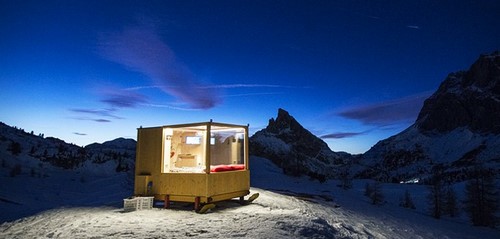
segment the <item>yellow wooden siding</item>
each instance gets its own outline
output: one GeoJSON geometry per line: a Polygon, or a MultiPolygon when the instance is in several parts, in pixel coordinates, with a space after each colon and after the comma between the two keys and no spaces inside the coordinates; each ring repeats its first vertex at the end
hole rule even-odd
{"type": "MultiPolygon", "coordinates": [[[[193,202],[198,196],[203,204],[211,201],[219,201],[247,195],[250,187],[250,173],[248,169],[248,126],[245,127],[244,158],[247,170],[223,172],[211,173],[162,173],[165,140],[164,133],[165,128],[170,126],[163,127],[143,128],[138,129],[135,176],[134,194],[155,196],[155,199],[164,200],[165,195],[170,195],[170,200],[177,201],[193,202]],[[148,185],[151,181],[150,190],[148,193],[148,185]]],[[[210,147],[206,147],[204,154],[210,155],[210,147]]],[[[206,144],[210,146],[210,137],[206,137],[207,141],[206,144]]],[[[208,162],[209,157],[202,156],[208,162]]],[[[241,154],[236,150],[234,154],[241,154]]],[[[209,161],[206,168],[209,169],[209,161]]]]}
{"type": "Polygon", "coordinates": [[[234,171],[213,173],[209,174],[209,179],[207,187],[209,196],[212,196],[220,194],[224,194],[232,192],[239,191],[249,190],[250,172],[245,170],[246,171],[234,171]]]}
{"type": "Polygon", "coordinates": [[[149,175],[158,174],[160,170],[162,155],[162,128],[148,128],[146,129],[140,129],[138,132],[138,137],[136,161],[136,175],[149,175]]]}
{"type": "Polygon", "coordinates": [[[158,185],[159,183],[159,187],[157,193],[160,194],[178,195],[193,196],[207,196],[206,180],[207,182],[207,174],[201,173],[169,173],[160,175],[158,185]]]}
{"type": "MultiPolygon", "coordinates": [[[[150,176],[147,180],[153,180],[155,176],[159,175],[161,170],[162,148],[162,128],[158,127],[156,128],[141,128],[138,132],[138,138],[136,150],[136,156],[135,173],[136,177],[139,176],[150,176]]],[[[134,194],[139,195],[143,195],[145,191],[144,184],[149,182],[145,182],[140,177],[135,179],[134,194]]],[[[153,184],[152,192],[154,192],[154,187],[157,186],[153,184]]]]}

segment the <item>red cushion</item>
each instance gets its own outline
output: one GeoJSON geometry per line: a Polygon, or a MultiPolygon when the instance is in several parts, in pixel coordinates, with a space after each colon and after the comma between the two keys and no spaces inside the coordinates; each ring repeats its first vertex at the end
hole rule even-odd
{"type": "Polygon", "coordinates": [[[219,165],[211,167],[211,172],[219,172],[230,171],[243,170],[245,169],[245,165],[243,164],[238,164],[234,165],[219,165]]]}

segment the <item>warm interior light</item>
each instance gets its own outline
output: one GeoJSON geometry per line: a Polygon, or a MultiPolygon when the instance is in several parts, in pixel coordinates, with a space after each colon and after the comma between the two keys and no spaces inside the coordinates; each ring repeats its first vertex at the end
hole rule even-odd
{"type": "Polygon", "coordinates": [[[197,145],[201,144],[201,137],[199,136],[186,136],[186,140],[185,143],[189,145],[197,145]]]}

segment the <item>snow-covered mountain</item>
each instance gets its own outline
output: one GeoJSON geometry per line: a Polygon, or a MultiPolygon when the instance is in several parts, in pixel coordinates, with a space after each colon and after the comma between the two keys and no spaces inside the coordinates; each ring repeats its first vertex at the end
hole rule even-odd
{"type": "Polygon", "coordinates": [[[23,158],[30,159],[32,166],[36,166],[41,163],[47,163],[53,166],[68,169],[74,169],[83,167],[88,163],[100,164],[110,162],[115,166],[116,171],[128,171],[133,168],[135,160],[135,153],[136,141],[132,139],[128,139],[120,138],[102,143],[102,144],[95,143],[82,147],[72,144],[67,143],[62,140],[51,137],[46,137],[42,134],[36,135],[32,132],[28,133],[25,130],[12,127],[0,122],[0,150],[3,154],[2,161],[13,161],[9,158],[23,158]]]}
{"type": "Polygon", "coordinates": [[[478,165],[495,170],[497,175],[500,175],[500,52],[495,52],[489,55],[483,55],[466,71],[462,71],[450,74],[435,93],[427,99],[415,123],[407,129],[398,134],[379,142],[363,155],[358,173],[358,177],[371,178],[394,182],[405,181],[415,178],[427,178],[435,165],[442,166],[445,170],[448,180],[455,181],[467,180],[470,176],[469,172],[478,165]]]}
{"type": "Polygon", "coordinates": [[[314,135],[297,122],[288,112],[283,109],[279,109],[277,119],[271,118],[267,127],[255,133],[250,139],[250,154],[269,159],[283,170],[285,174],[296,176],[303,175],[307,175],[313,178],[321,181],[336,176],[338,170],[344,163],[344,162],[350,155],[343,153],[337,153],[332,151],[324,141],[314,135]]]}
{"type": "MultiPolygon", "coordinates": [[[[302,127],[285,110],[280,110],[277,120],[270,120],[270,126],[253,137],[251,145],[254,152],[267,153],[270,159],[250,156],[251,191],[260,193],[260,197],[250,205],[242,206],[234,201],[220,202],[209,214],[199,215],[192,211],[192,205],[176,204],[170,210],[161,209],[161,203],[157,203],[157,208],[124,213],[121,200],[132,195],[133,175],[132,166],[136,141],[125,139],[118,139],[100,144],[92,144],[85,147],[79,147],[54,138],[48,138],[0,124],[0,154],[2,161],[0,172],[0,238],[183,238],[194,237],[203,238],[226,237],[258,238],[497,238],[500,234],[497,229],[472,227],[464,213],[457,217],[445,217],[441,220],[435,220],[428,214],[427,187],[423,185],[407,184],[383,184],[382,189],[385,197],[381,205],[374,206],[365,195],[363,188],[372,180],[353,180],[351,190],[342,190],[339,180],[332,180],[326,170],[337,170],[350,155],[330,151],[324,143],[302,127]],[[291,157],[299,150],[301,156],[292,158],[308,171],[297,171],[309,176],[292,177],[283,173],[291,171],[294,176],[296,167],[283,162],[286,155],[291,157]],[[402,195],[412,194],[416,209],[400,207],[402,195]],[[82,158],[64,164],[66,157],[82,158]],[[309,178],[325,175],[320,183],[309,178]],[[290,167],[285,171],[276,165],[290,167]]],[[[454,184],[454,189],[463,192],[464,184],[454,184]]],[[[459,201],[465,198],[459,193],[459,201]]]]}
{"type": "Polygon", "coordinates": [[[75,205],[105,205],[112,201],[118,201],[132,194],[133,182],[133,172],[135,157],[135,141],[131,139],[118,139],[100,144],[94,144],[84,147],[80,147],[52,137],[45,137],[41,134],[36,135],[32,132],[28,133],[23,130],[0,123],[0,210],[2,215],[0,221],[13,219],[29,215],[50,208],[75,205]],[[110,193],[102,194],[102,190],[106,190],[110,193]]]}
{"type": "MultiPolygon", "coordinates": [[[[384,183],[379,185],[385,196],[380,205],[374,206],[365,195],[366,185],[374,179],[389,182],[409,181],[426,178],[434,166],[439,165],[443,167],[448,178],[458,182],[466,180],[470,169],[479,164],[500,173],[500,53],[483,56],[466,71],[451,74],[426,102],[415,124],[399,134],[379,142],[360,158],[344,153],[331,151],[325,143],[302,126],[285,110],[279,109],[277,118],[269,120],[269,126],[250,137],[251,192],[260,192],[260,197],[250,205],[242,206],[232,201],[218,203],[215,209],[204,215],[198,215],[191,211],[192,206],[177,205],[168,210],[156,209],[124,213],[121,208],[123,199],[132,195],[135,140],[121,138],[103,143],[80,147],[58,139],[35,134],[0,123],[0,238],[65,238],[69,237],[86,238],[177,238],[198,237],[203,238],[226,237],[261,238],[500,238],[499,229],[472,227],[465,213],[436,220],[429,215],[428,190],[426,185],[384,183]],[[348,167],[357,172],[357,177],[366,179],[353,179],[350,191],[339,188],[348,167]],[[403,195],[411,195],[416,207],[412,209],[401,207],[403,195]],[[320,179],[318,183],[309,178],[320,179]]],[[[458,192],[458,201],[465,200],[465,183],[456,183],[449,186],[458,192]]]]}
{"type": "MultiPolygon", "coordinates": [[[[291,177],[283,174],[282,170],[267,159],[252,156],[250,160],[252,193],[260,192],[260,197],[251,204],[243,206],[236,200],[217,203],[216,207],[206,214],[196,214],[192,209],[192,205],[182,204],[173,204],[170,209],[163,209],[159,202],[154,209],[125,212],[120,205],[121,200],[120,195],[127,191],[115,186],[123,178],[108,176],[86,183],[70,181],[70,174],[59,172],[41,182],[26,175],[20,175],[8,181],[11,191],[8,195],[12,197],[22,194],[15,200],[17,204],[0,200],[0,220],[10,214],[15,214],[17,220],[0,223],[0,238],[209,238],[355,238],[359,239],[386,238],[462,238],[467,239],[478,238],[489,239],[498,238],[500,232],[496,229],[470,226],[465,217],[433,219],[426,213],[425,186],[421,185],[395,184],[383,184],[383,190],[386,197],[383,205],[374,206],[363,194],[363,185],[369,181],[359,180],[354,182],[352,189],[347,191],[336,186],[338,182],[334,180],[328,180],[322,184],[307,177],[291,177]],[[409,209],[398,206],[400,198],[406,191],[411,192],[417,209],[409,209]],[[18,214],[30,206],[46,209],[34,215],[22,217],[18,214]],[[28,196],[16,188],[36,183],[35,191],[31,190],[28,196]],[[69,202],[68,198],[73,198],[73,204],[62,203],[69,202]]],[[[6,177],[1,174],[3,184],[6,177]]]]}

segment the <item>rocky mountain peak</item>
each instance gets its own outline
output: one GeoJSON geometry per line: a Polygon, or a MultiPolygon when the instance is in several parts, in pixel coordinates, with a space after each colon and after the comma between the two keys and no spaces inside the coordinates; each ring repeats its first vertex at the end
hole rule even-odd
{"type": "Polygon", "coordinates": [[[282,140],[286,143],[295,145],[303,150],[314,150],[318,151],[328,147],[326,143],[322,140],[303,127],[298,121],[285,110],[280,108],[278,111],[278,115],[276,119],[270,118],[268,126],[263,130],[267,133],[274,134],[278,138],[282,140]]]}
{"type": "Polygon", "coordinates": [[[269,121],[269,123],[266,129],[268,132],[275,133],[283,132],[284,130],[288,130],[296,132],[304,131],[307,129],[305,129],[296,121],[294,117],[290,115],[287,111],[279,107],[278,111],[278,115],[276,119],[272,118],[269,121]]]}
{"type": "Polygon", "coordinates": [[[497,51],[489,55],[481,55],[477,61],[473,63],[468,71],[462,71],[450,74],[431,97],[426,100],[416,122],[417,127],[422,133],[433,132],[446,133],[458,128],[467,128],[474,132],[500,134],[500,101],[500,52],[497,51]]]}
{"type": "Polygon", "coordinates": [[[487,55],[481,55],[471,66],[468,70],[449,74],[435,93],[426,100],[415,124],[400,133],[379,142],[363,155],[360,164],[359,177],[373,178],[384,181],[405,182],[414,178],[427,179],[432,175],[432,168],[438,166],[446,169],[445,176],[446,180],[460,182],[468,179],[473,175],[474,167],[481,165],[497,170],[500,164],[500,51],[487,55]]]}
{"type": "Polygon", "coordinates": [[[327,144],[322,140],[303,127],[298,121],[285,110],[280,108],[276,119],[271,118],[267,127],[255,133],[250,139],[250,154],[263,157],[269,159],[284,170],[286,174],[297,175],[308,175],[315,178],[320,178],[329,177],[333,171],[332,168],[334,163],[340,161],[340,156],[336,153],[330,150],[327,144]]]}
{"type": "Polygon", "coordinates": [[[489,55],[481,55],[479,59],[475,62],[465,74],[463,83],[463,87],[471,87],[473,86],[482,89],[490,91],[498,96],[500,93],[500,51],[497,51],[489,55]]]}

